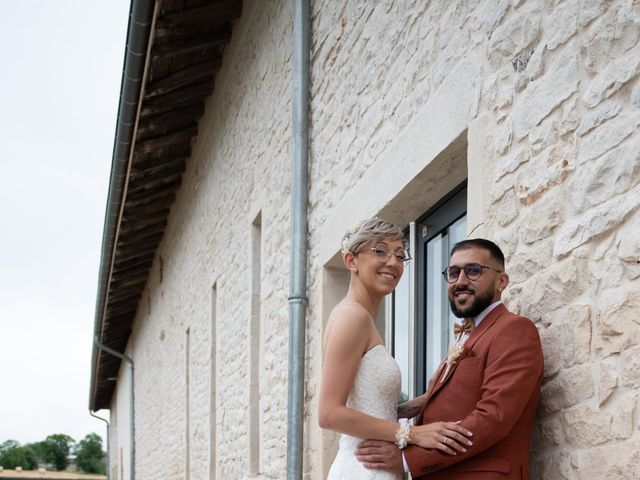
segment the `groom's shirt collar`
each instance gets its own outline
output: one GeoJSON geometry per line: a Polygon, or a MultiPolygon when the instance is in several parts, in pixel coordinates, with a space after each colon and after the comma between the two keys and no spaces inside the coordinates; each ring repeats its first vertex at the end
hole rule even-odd
{"type": "Polygon", "coordinates": [[[499,305],[503,303],[500,299],[484,309],[483,311],[474,318],[474,321],[475,327],[479,327],[478,326],[485,317],[494,309],[499,305]]]}

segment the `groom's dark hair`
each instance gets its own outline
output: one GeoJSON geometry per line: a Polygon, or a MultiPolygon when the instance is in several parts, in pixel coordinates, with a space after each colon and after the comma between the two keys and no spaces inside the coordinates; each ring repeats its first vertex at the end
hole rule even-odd
{"type": "Polygon", "coordinates": [[[456,251],[463,250],[475,247],[484,249],[490,252],[491,257],[497,261],[503,270],[505,269],[505,259],[502,250],[492,241],[480,238],[475,238],[473,239],[468,239],[455,243],[450,252],[450,258],[456,251]]]}

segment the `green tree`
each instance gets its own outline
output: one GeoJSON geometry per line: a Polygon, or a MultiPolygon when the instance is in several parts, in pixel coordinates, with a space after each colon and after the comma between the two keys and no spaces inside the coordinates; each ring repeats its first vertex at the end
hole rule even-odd
{"type": "Polygon", "coordinates": [[[68,457],[74,446],[75,442],[70,436],[63,434],[54,434],[46,437],[46,438],[42,443],[42,450],[44,453],[44,458],[47,463],[52,463],[58,471],[67,469],[68,463],[68,457]]]}
{"type": "Polygon", "coordinates": [[[104,462],[105,454],[102,447],[102,438],[95,433],[90,433],[78,443],[75,451],[76,453],[76,464],[81,470],[87,473],[96,473],[103,474],[105,471],[105,466],[104,462]]]}
{"type": "Polygon", "coordinates": [[[0,466],[1,466],[7,469],[13,469],[18,466],[22,467],[25,470],[34,470],[37,466],[37,461],[36,454],[30,446],[22,446],[16,441],[12,440],[8,440],[1,444],[0,445],[0,466]]]}
{"type": "Polygon", "coordinates": [[[44,441],[39,441],[41,442],[36,442],[28,444],[27,446],[31,447],[35,453],[36,456],[39,462],[43,463],[47,463],[46,456],[47,458],[47,446],[44,441]]]}

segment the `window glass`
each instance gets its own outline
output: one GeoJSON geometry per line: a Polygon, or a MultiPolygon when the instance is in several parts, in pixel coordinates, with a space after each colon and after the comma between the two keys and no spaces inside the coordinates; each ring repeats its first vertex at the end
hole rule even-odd
{"type": "Polygon", "coordinates": [[[410,367],[410,353],[411,349],[410,338],[410,315],[409,311],[410,293],[409,288],[412,271],[412,262],[408,262],[404,269],[404,273],[395,291],[394,302],[393,316],[395,320],[393,327],[393,353],[401,371],[401,387],[400,402],[408,400],[412,396],[410,390],[410,385],[412,381],[410,367]]]}
{"type": "Polygon", "coordinates": [[[406,265],[403,275],[392,297],[387,299],[392,302],[386,310],[386,321],[387,341],[400,368],[402,377],[400,401],[422,394],[426,389],[427,382],[445,356],[452,336],[451,332],[456,319],[450,311],[447,295],[447,284],[442,277],[442,272],[448,265],[450,248],[457,242],[466,238],[467,223],[466,218],[466,187],[461,187],[440,204],[415,222],[411,223],[406,241],[414,259],[406,265]]]}
{"type": "Polygon", "coordinates": [[[456,221],[443,232],[427,242],[426,255],[427,262],[426,267],[426,321],[427,325],[425,342],[426,350],[426,377],[430,378],[446,355],[450,343],[452,339],[452,331],[456,318],[450,311],[447,293],[447,284],[444,280],[441,272],[448,266],[449,254],[452,245],[466,237],[466,215],[456,221]]]}

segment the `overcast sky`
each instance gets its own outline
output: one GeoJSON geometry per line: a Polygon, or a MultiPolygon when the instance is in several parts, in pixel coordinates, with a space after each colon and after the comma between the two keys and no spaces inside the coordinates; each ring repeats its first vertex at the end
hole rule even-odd
{"type": "Polygon", "coordinates": [[[0,415],[0,443],[12,438],[23,444],[42,440],[49,434],[66,433],[78,441],[92,431],[105,437],[105,424],[89,416],[88,407],[92,335],[103,224],[115,128],[130,0],[20,0],[1,2],[0,37],[2,52],[0,67],[0,415]]]}

